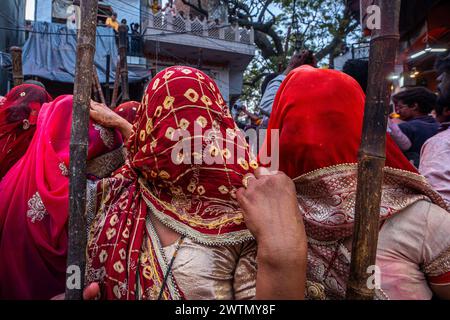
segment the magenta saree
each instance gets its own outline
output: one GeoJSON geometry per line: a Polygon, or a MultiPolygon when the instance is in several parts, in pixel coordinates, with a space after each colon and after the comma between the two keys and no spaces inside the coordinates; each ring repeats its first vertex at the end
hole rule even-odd
{"type": "MultiPolygon", "coordinates": [[[[10,170],[0,183],[1,200],[0,205],[0,299],[47,299],[64,292],[67,245],[67,232],[69,177],[69,149],[72,107],[72,96],[62,96],[50,103],[44,104],[38,117],[36,132],[26,153],[10,170]]],[[[88,161],[118,149],[122,143],[119,134],[91,122],[89,126],[89,140],[88,161]]],[[[106,163],[104,157],[102,167],[114,169],[114,163],[106,163]]]]}

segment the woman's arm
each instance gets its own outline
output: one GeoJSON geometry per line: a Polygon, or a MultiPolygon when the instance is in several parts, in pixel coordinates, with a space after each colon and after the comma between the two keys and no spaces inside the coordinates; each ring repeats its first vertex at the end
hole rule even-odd
{"type": "Polygon", "coordinates": [[[450,285],[437,285],[431,284],[430,287],[435,295],[440,299],[445,300],[450,300],[450,285]]]}
{"type": "Polygon", "coordinates": [[[264,168],[258,168],[254,175],[249,176],[247,188],[240,188],[237,193],[237,199],[244,212],[244,217],[247,227],[255,237],[258,245],[257,255],[256,299],[303,299],[304,295],[306,276],[307,250],[307,240],[300,211],[297,202],[295,186],[291,179],[282,173],[273,174],[264,168]]]}
{"type": "Polygon", "coordinates": [[[390,119],[388,121],[388,126],[391,131],[390,134],[392,138],[396,143],[402,151],[406,151],[410,149],[412,145],[411,141],[410,140],[401,130],[399,126],[390,119]]]}
{"type": "Polygon", "coordinates": [[[133,130],[132,124],[130,124],[127,120],[123,118],[105,105],[91,100],[90,111],[90,117],[96,122],[101,125],[105,127],[118,129],[121,133],[124,141],[128,140],[133,130]]]}

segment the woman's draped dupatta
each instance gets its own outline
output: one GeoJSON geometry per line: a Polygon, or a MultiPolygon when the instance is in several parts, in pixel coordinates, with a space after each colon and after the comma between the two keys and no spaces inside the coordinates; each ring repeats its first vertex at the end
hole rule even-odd
{"type": "MultiPolygon", "coordinates": [[[[49,299],[65,291],[66,258],[67,252],[67,226],[69,206],[69,151],[72,111],[72,96],[62,96],[50,103],[44,104],[37,120],[36,132],[25,155],[15,164],[0,183],[0,299],[49,299]]],[[[102,168],[113,165],[112,170],[119,166],[114,164],[121,155],[116,155],[107,162],[104,154],[121,150],[122,141],[118,133],[90,122],[89,127],[88,167],[93,168],[94,159],[102,159],[102,168]]],[[[95,170],[91,170],[91,176],[99,173],[95,170]]]]}
{"type": "Polygon", "coordinates": [[[87,282],[100,281],[103,299],[158,299],[162,287],[162,299],[180,299],[184,297],[176,284],[176,280],[169,276],[167,284],[162,286],[167,269],[167,259],[164,255],[156,234],[148,222],[149,214],[153,214],[164,224],[180,234],[206,245],[221,245],[243,242],[253,238],[244,224],[242,213],[233,195],[242,184],[243,176],[257,167],[256,161],[250,157],[246,142],[233,120],[216,84],[201,71],[187,67],[171,67],[157,74],[147,88],[133,126],[134,132],[127,144],[129,155],[125,166],[118,170],[112,178],[104,179],[97,187],[97,215],[90,233],[88,248],[87,282]]]}
{"type": "MultiPolygon", "coordinates": [[[[343,253],[332,246],[352,236],[356,193],[358,152],[361,140],[365,96],[357,82],[352,78],[338,71],[317,69],[307,66],[302,66],[291,72],[283,82],[277,94],[269,124],[267,139],[263,151],[279,148],[280,170],[289,175],[296,182],[298,202],[304,217],[306,231],[309,238],[308,279],[323,284],[328,281],[327,297],[342,298],[345,294],[345,284],[348,276],[350,253],[343,253]],[[279,130],[279,145],[271,145],[271,130],[279,130]],[[326,274],[333,274],[333,277],[326,278],[326,274]],[[328,261],[325,265],[320,261],[328,261]]],[[[419,200],[428,199],[446,209],[442,199],[416,171],[388,135],[386,142],[386,166],[384,170],[380,216],[380,222],[386,219],[419,200]]],[[[312,292],[318,291],[316,287],[311,287],[312,292]]]]}
{"type": "Polygon", "coordinates": [[[43,87],[30,84],[25,84],[15,87],[5,96],[0,106],[0,181],[8,171],[25,153],[32,139],[36,129],[37,118],[43,104],[52,101],[51,97],[43,87]]]}

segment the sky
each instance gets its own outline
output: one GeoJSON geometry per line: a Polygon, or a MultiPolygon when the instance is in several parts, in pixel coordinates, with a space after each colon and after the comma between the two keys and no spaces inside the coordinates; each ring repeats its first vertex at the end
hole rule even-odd
{"type": "Polygon", "coordinates": [[[26,13],[25,11],[26,20],[34,20],[35,8],[35,0],[26,0],[26,13]]]}

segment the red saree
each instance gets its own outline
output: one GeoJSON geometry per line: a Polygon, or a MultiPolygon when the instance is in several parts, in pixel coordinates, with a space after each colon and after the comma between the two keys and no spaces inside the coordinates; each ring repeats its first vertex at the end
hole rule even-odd
{"type": "Polygon", "coordinates": [[[156,75],[148,86],[134,123],[134,132],[127,144],[129,154],[127,164],[117,171],[113,177],[102,181],[98,188],[97,215],[89,237],[88,250],[87,282],[98,281],[101,285],[103,299],[157,299],[161,290],[163,299],[179,299],[184,297],[176,284],[176,279],[171,279],[172,285],[162,285],[165,271],[160,262],[156,241],[146,230],[146,219],[153,213],[163,224],[199,243],[213,245],[240,243],[253,238],[244,224],[242,213],[232,195],[242,184],[242,177],[256,167],[256,161],[251,160],[246,143],[233,120],[215,83],[201,71],[182,66],[168,68],[156,75]],[[207,157],[213,157],[218,163],[205,163],[207,157]],[[183,144],[186,148],[178,151],[183,144]]]}
{"type": "MultiPolygon", "coordinates": [[[[0,299],[48,299],[65,291],[65,278],[67,243],[67,231],[69,179],[69,150],[72,110],[72,96],[62,96],[43,106],[36,123],[36,132],[26,153],[11,169],[0,183],[0,193],[2,198],[0,202],[0,299]]],[[[119,166],[105,160],[104,155],[108,152],[115,150],[122,144],[120,135],[114,131],[108,130],[91,122],[89,128],[88,169],[93,168],[94,162],[100,159],[99,165],[104,168],[112,165],[114,170],[119,166]]],[[[90,170],[90,173],[101,176],[97,170],[90,170]]]]}
{"type": "MultiPolygon", "coordinates": [[[[309,238],[308,265],[309,297],[339,299],[344,298],[348,267],[349,253],[343,253],[342,242],[352,236],[356,190],[358,153],[361,137],[365,97],[361,88],[354,79],[338,71],[316,69],[309,66],[302,66],[291,72],[283,82],[276,97],[268,129],[267,148],[275,147],[270,144],[270,130],[279,130],[280,171],[287,173],[296,182],[298,201],[304,217],[306,231],[309,238]]],[[[384,173],[380,214],[380,221],[385,220],[409,206],[420,200],[430,200],[442,207],[447,208],[442,199],[416,171],[388,135],[386,145],[386,165],[384,173]]]]}
{"type": "Polygon", "coordinates": [[[137,113],[137,111],[140,105],[140,103],[135,101],[130,101],[123,103],[116,107],[114,111],[129,122],[129,123],[133,124],[137,113]]]}
{"type": "Polygon", "coordinates": [[[43,104],[51,101],[52,99],[48,93],[42,87],[30,84],[23,84],[12,89],[4,98],[0,105],[0,181],[8,171],[25,153],[30,143],[36,129],[36,121],[41,108],[43,104]]]}

